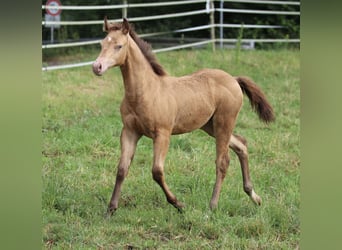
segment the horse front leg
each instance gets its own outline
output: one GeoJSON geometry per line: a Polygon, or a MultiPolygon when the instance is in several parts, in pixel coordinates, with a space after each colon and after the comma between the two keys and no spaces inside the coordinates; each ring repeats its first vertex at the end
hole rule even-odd
{"type": "Polygon", "coordinates": [[[176,197],[170,190],[168,186],[165,181],[164,170],[164,163],[168,149],[170,141],[170,133],[169,133],[165,131],[164,133],[159,131],[153,141],[154,156],[153,163],[152,172],[153,178],[159,185],[162,189],[166,197],[168,202],[178,209],[181,212],[184,205],[178,201],[176,197]]]}
{"type": "Polygon", "coordinates": [[[118,205],[121,189],[122,184],[124,180],[128,173],[129,167],[133,158],[138,140],[142,137],[135,132],[124,127],[122,130],[120,139],[121,147],[121,155],[117,170],[116,182],[114,188],[107,212],[108,215],[112,215],[118,207],[118,205]]]}

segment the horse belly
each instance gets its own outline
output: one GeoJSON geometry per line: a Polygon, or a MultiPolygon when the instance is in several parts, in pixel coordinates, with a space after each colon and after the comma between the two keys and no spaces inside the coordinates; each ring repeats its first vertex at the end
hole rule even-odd
{"type": "Polygon", "coordinates": [[[175,121],[175,123],[173,127],[172,134],[180,134],[190,132],[194,130],[198,129],[202,127],[206,124],[213,114],[214,110],[203,108],[198,107],[198,109],[190,111],[184,110],[183,110],[180,115],[179,113],[175,121]]]}

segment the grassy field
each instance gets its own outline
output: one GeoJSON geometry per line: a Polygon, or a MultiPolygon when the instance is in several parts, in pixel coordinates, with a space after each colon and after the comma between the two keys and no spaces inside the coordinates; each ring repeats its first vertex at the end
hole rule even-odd
{"type": "Polygon", "coordinates": [[[134,160],[124,184],[118,210],[110,219],[104,217],[115,179],[116,167],[120,155],[119,140],[121,124],[119,107],[123,94],[123,86],[119,69],[111,69],[102,77],[94,77],[90,67],[54,71],[42,73],[43,83],[42,101],[43,105],[43,125],[42,210],[43,218],[42,247],[46,249],[275,249],[295,249],[299,248],[300,228],[299,214],[300,200],[299,184],[300,174],[299,129],[300,121],[299,50],[258,51],[242,51],[238,54],[233,50],[218,51],[214,54],[208,50],[191,50],[158,54],[158,58],[170,74],[179,76],[206,67],[223,69],[233,75],[246,75],[252,78],[264,91],[275,110],[276,122],[268,126],[261,123],[251,109],[247,97],[239,116],[235,132],[244,136],[248,139],[251,177],[256,191],[263,199],[263,205],[257,208],[243,191],[241,172],[237,157],[231,151],[231,163],[221,193],[218,209],[213,212],[209,210],[209,203],[215,178],[215,149],[214,140],[201,131],[172,137],[171,143],[165,166],[166,179],[171,189],[186,206],[183,215],[167,203],[160,188],[152,179],[151,169],[152,159],[152,141],[146,137],[140,140],[134,160]]]}

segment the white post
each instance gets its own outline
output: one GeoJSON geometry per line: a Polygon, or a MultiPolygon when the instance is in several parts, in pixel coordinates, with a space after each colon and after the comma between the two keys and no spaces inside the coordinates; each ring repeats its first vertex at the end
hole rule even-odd
{"type": "Polygon", "coordinates": [[[221,8],[220,15],[220,47],[222,50],[223,46],[223,17],[224,19],[222,8],[223,10],[223,2],[225,1],[221,0],[220,5],[220,10],[221,8]]]}
{"type": "MultiPolygon", "coordinates": [[[[124,7],[122,10],[122,18],[127,18],[127,7],[124,7]]],[[[123,4],[126,5],[127,5],[127,0],[123,0],[123,4]]]]}
{"type": "Polygon", "coordinates": [[[211,32],[211,39],[213,40],[212,45],[212,49],[214,53],[215,51],[215,25],[214,12],[215,14],[214,7],[214,0],[210,0],[210,16],[211,32]]]}

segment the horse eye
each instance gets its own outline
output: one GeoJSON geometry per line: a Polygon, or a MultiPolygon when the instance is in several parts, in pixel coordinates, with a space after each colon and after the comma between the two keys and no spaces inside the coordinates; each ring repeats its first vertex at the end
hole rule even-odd
{"type": "Polygon", "coordinates": [[[118,45],[113,48],[116,50],[118,50],[122,48],[122,45],[118,45]]]}

